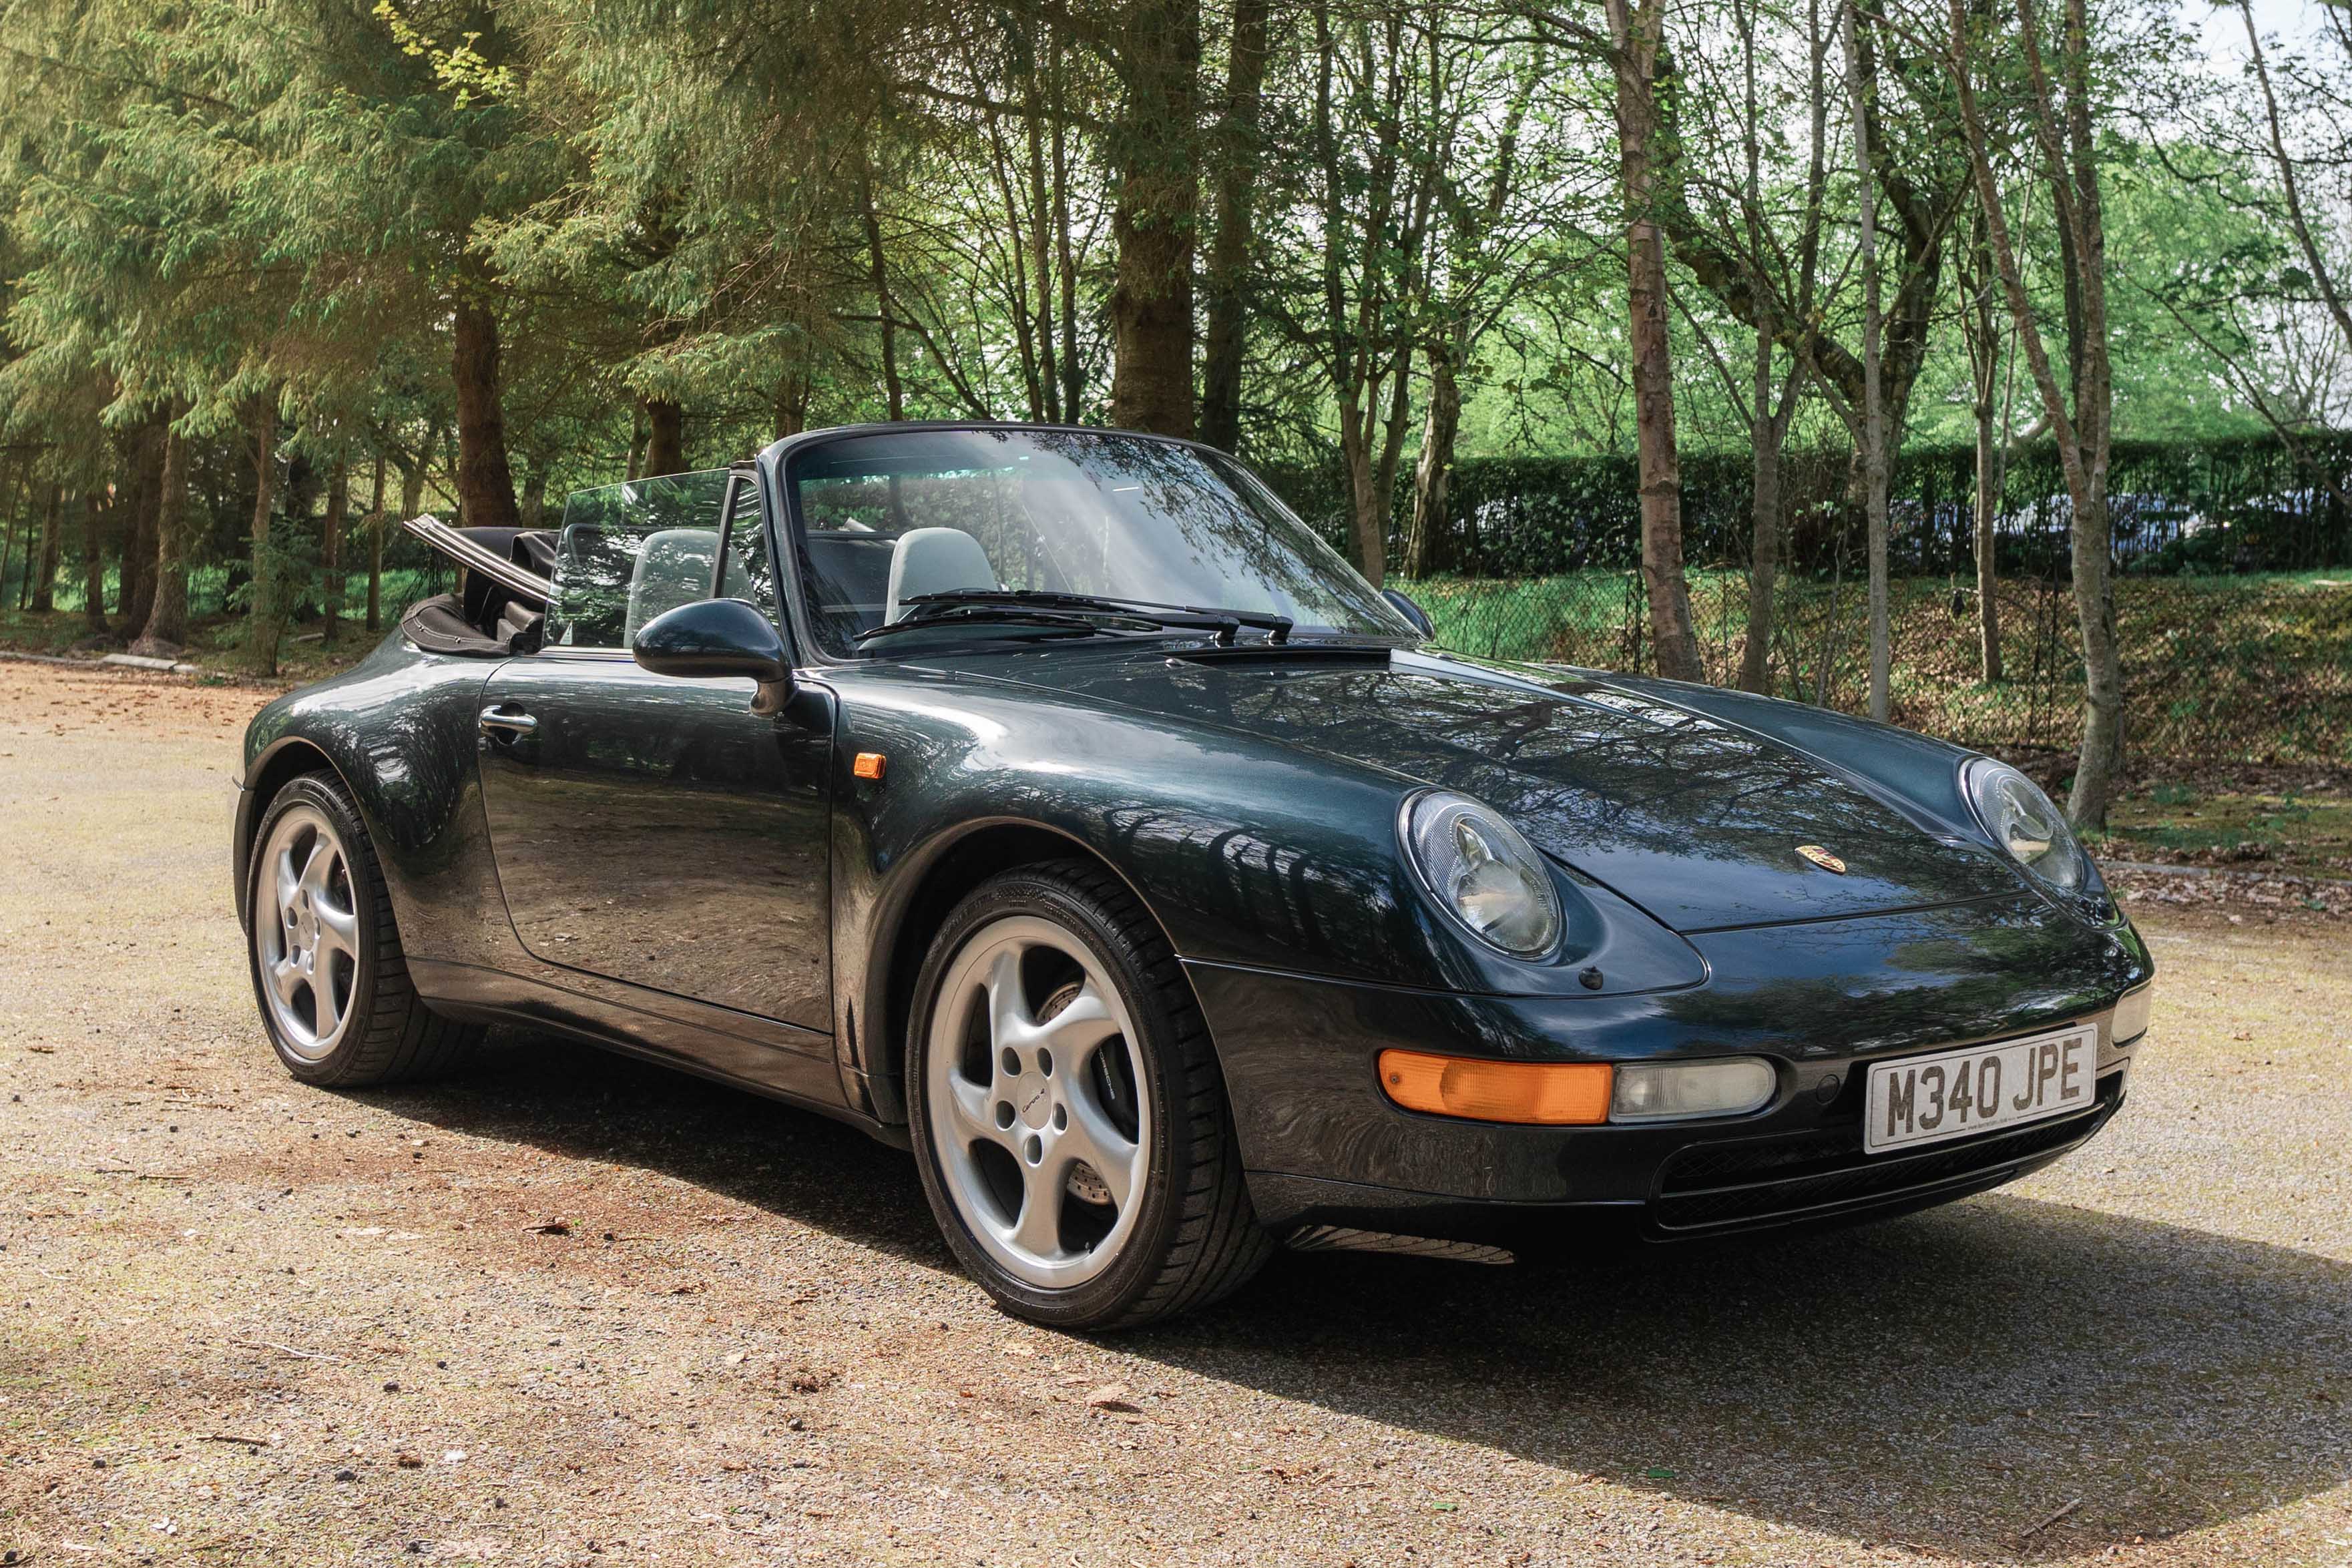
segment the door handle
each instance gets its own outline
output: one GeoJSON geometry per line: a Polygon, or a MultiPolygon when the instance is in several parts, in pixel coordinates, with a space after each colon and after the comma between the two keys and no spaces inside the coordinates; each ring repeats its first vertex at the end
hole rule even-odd
{"type": "Polygon", "coordinates": [[[537,718],[521,709],[495,706],[480,710],[478,720],[478,730],[485,735],[518,740],[535,732],[538,726],[537,718]]]}

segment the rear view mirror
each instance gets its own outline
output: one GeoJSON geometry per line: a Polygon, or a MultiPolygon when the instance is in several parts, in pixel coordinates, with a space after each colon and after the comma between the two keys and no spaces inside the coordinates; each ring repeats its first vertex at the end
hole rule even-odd
{"type": "Polygon", "coordinates": [[[1383,588],[1381,591],[1385,599],[1425,638],[1434,638],[1434,627],[1428,614],[1417,601],[1401,591],[1393,588],[1383,588]]]}
{"type": "Polygon", "coordinates": [[[791,689],[791,659],[773,623],[767,615],[745,601],[712,598],[683,605],[659,615],[639,629],[630,649],[635,664],[654,674],[688,678],[751,677],[761,688],[753,706],[761,712],[777,711],[791,689]]]}

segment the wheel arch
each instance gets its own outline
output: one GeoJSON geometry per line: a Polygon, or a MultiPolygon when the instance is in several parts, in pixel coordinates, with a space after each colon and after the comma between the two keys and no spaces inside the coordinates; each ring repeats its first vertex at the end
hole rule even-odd
{"type": "Polygon", "coordinates": [[[994,876],[1022,866],[1072,860],[1084,861],[1108,871],[1127,887],[1172,949],[1175,946],[1164,921],[1133,878],[1086,841],[1066,830],[1027,819],[998,819],[968,823],[929,844],[919,862],[901,868],[877,910],[866,948],[866,969],[859,1004],[864,1062],[877,1116],[890,1124],[906,1123],[905,1061],[915,983],[931,943],[951,911],[974,889],[994,876]]]}
{"type": "Polygon", "coordinates": [[[310,739],[297,736],[280,739],[248,769],[240,801],[234,852],[236,908],[241,925],[248,915],[250,861],[258,823],[277,794],[294,778],[319,770],[332,773],[349,794],[351,783],[327,751],[310,739]]]}

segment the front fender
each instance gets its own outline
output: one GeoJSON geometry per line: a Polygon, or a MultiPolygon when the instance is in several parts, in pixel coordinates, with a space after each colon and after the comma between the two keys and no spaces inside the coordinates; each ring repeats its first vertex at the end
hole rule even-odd
{"type": "MultiPolygon", "coordinates": [[[[1698,985],[1706,967],[1692,946],[1601,886],[1555,867],[1570,931],[1559,955],[1542,964],[1514,961],[1478,946],[1433,909],[1402,861],[1394,830],[1400,803],[1416,784],[1376,768],[1318,756],[1218,728],[1073,695],[899,668],[835,673],[841,712],[834,862],[837,998],[856,1002],[866,1030],[888,1019],[899,930],[936,868],[973,835],[1009,828],[1052,836],[1104,861],[1129,882],[1185,960],[1449,992],[1591,998],[1698,985]],[[856,779],[847,760],[865,751],[887,759],[880,781],[856,779]]],[[[856,1051],[871,1072],[880,1041],[856,1051]]],[[[856,1021],[836,1010],[845,1043],[856,1021]]]]}

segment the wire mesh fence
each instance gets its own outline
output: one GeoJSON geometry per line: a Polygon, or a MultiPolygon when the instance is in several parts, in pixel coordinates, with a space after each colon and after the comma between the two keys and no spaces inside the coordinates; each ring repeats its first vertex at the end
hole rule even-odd
{"type": "MultiPolygon", "coordinates": [[[[2109,495],[2119,634],[2126,681],[2126,744],[2137,756],[2210,762],[2352,766],[2352,434],[2327,434],[2284,444],[2265,438],[2116,444],[2109,495]]],[[[1900,724],[1984,748],[2067,751],[2078,745],[2085,698],[2071,579],[2071,506],[2053,447],[2039,442],[2011,455],[1993,509],[2000,678],[1986,678],[1975,585],[1974,452],[1914,446],[1896,461],[1889,506],[1891,714],[1900,724]]],[[[1411,486],[1396,486],[1387,561],[1430,612],[1444,644],[1468,653],[1635,672],[1654,670],[1642,580],[1638,471],[1631,455],[1466,459],[1454,467],[1443,516],[1416,522],[1411,486]]],[[[1832,446],[1787,452],[1782,467],[1780,565],[1765,684],[1774,695],[1858,712],[1866,705],[1864,523],[1853,499],[1851,454],[1832,446]]],[[[1745,453],[1685,455],[1682,466],[1682,529],[1696,626],[1709,680],[1735,683],[1746,646],[1752,462],[1745,453]]],[[[1277,489],[1337,546],[1348,547],[1347,485],[1328,464],[1272,470],[1277,489]]]]}
{"type": "MultiPolygon", "coordinates": [[[[2116,581],[2118,635],[2125,653],[2126,742],[2137,756],[2210,762],[2352,765],[2352,573],[2124,578],[2116,581]]],[[[2064,751],[2078,743],[2084,715],[2084,680],[2073,595],[2064,582],[2035,578],[2003,581],[1999,596],[2000,679],[1987,681],[1974,587],[1939,577],[1897,579],[1890,597],[1891,716],[1903,726],[1984,749],[2064,751]]],[[[1429,611],[1442,646],[1473,655],[1638,673],[1655,671],[1639,571],[1599,569],[1525,579],[1430,578],[1399,583],[1429,611]]],[[[1788,578],[1777,584],[1766,685],[1773,695],[1857,712],[1866,704],[1868,641],[1864,587],[1853,580],[1788,578]]],[[[1709,681],[1736,683],[1747,643],[1748,574],[1737,569],[1693,572],[1691,607],[1709,681]]]]}

